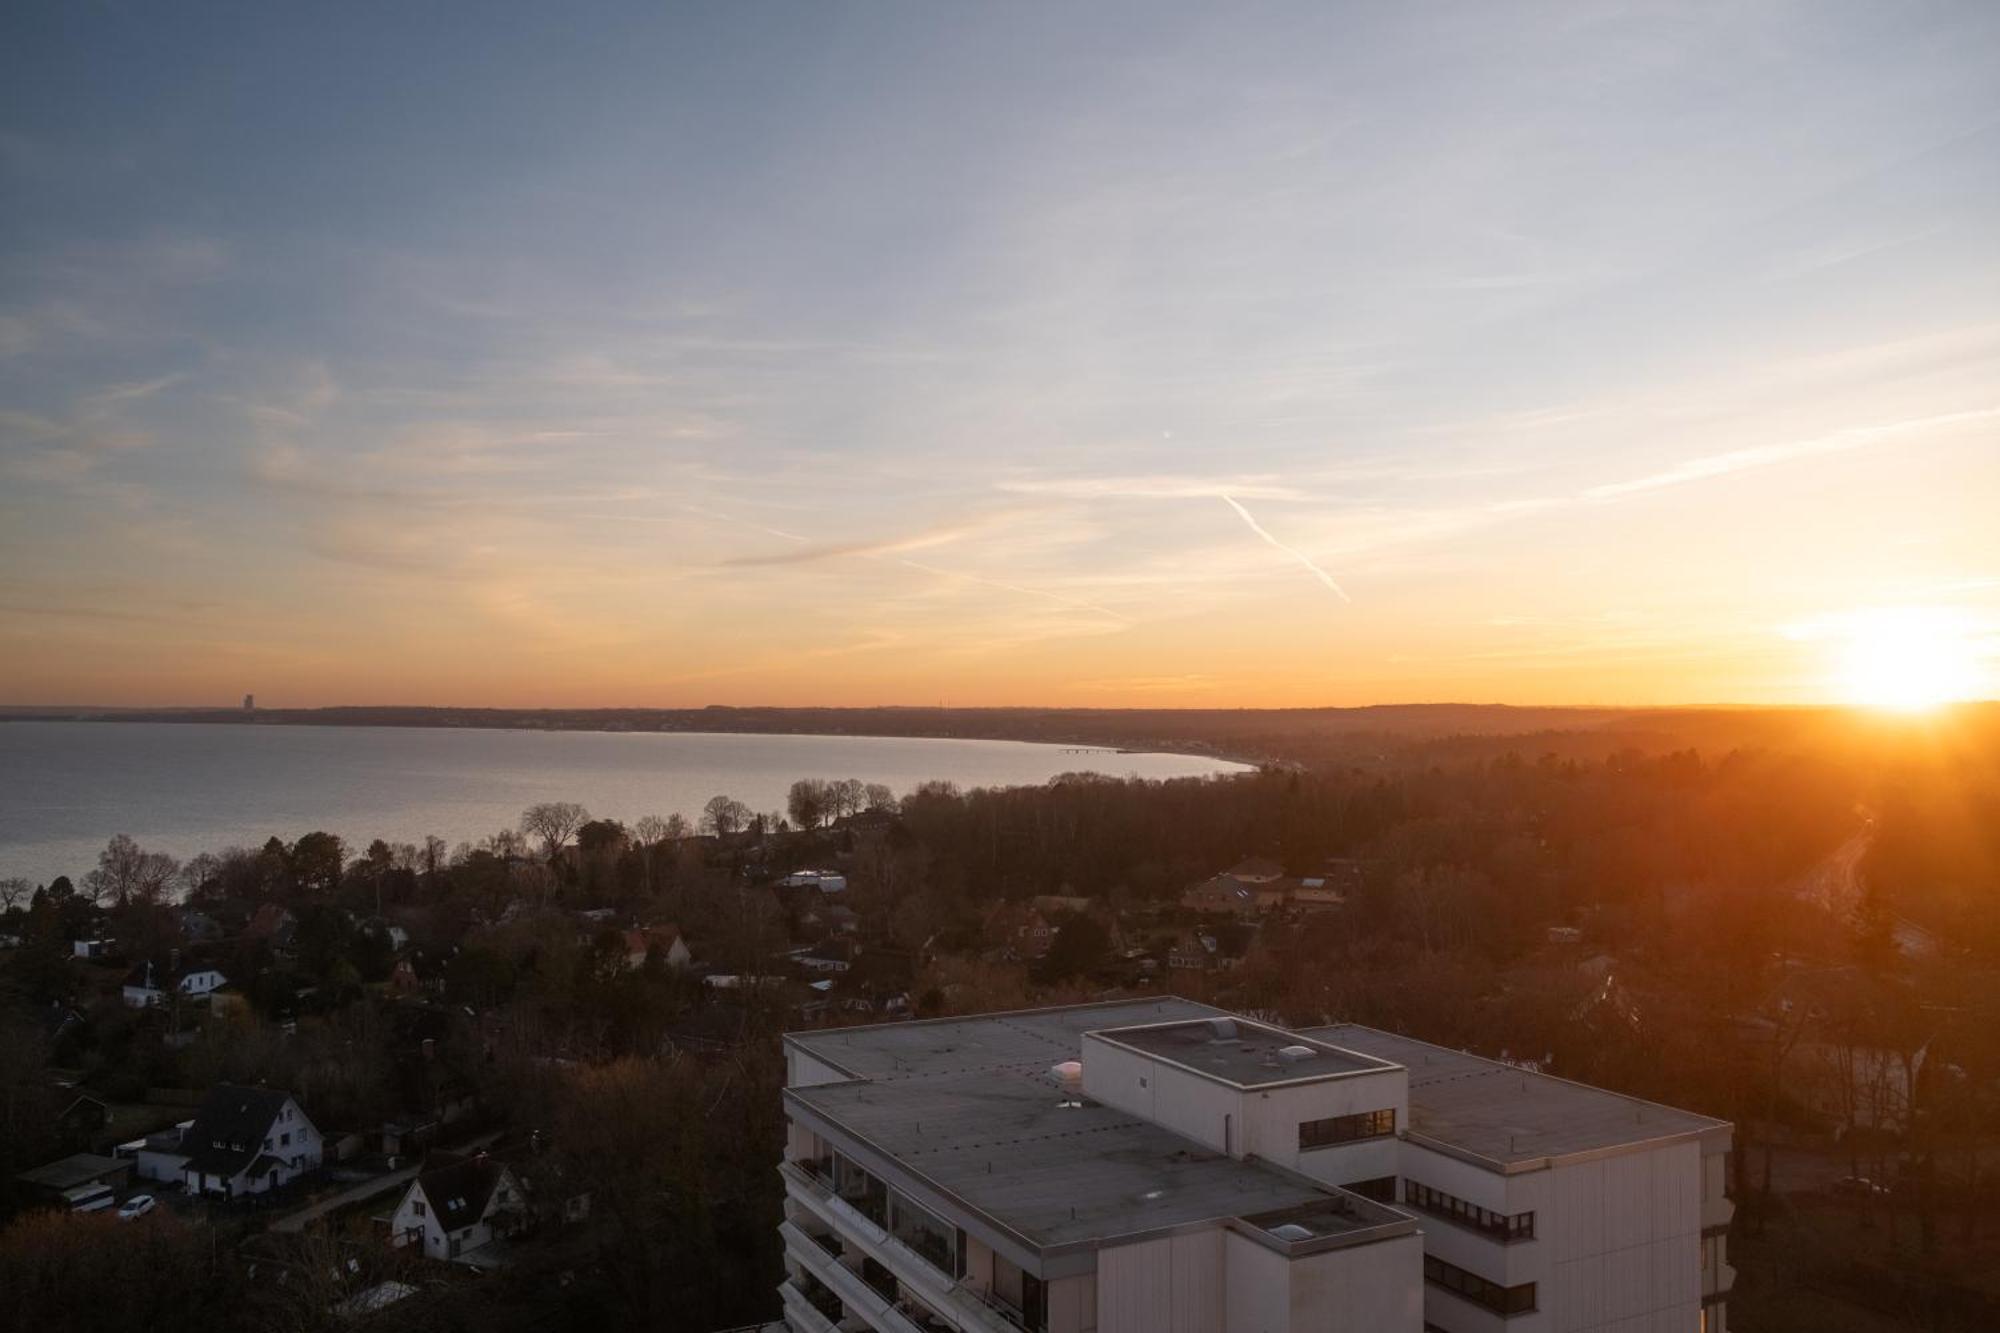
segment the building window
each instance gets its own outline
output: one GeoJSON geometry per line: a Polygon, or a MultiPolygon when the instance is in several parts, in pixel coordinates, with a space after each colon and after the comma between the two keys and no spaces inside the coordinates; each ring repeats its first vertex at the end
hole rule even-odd
{"type": "Polygon", "coordinates": [[[1390,1175],[1370,1179],[1351,1181],[1340,1187],[1347,1191],[1380,1203],[1395,1203],[1397,1177],[1390,1175]]]}
{"type": "Polygon", "coordinates": [[[1427,1254],[1424,1260],[1424,1272],[1426,1281],[1504,1317],[1536,1310],[1536,1284],[1532,1282],[1506,1288],[1478,1275],[1427,1254]]]}
{"type": "Polygon", "coordinates": [[[1511,1215],[1494,1212],[1413,1180],[1404,1179],[1402,1200],[1408,1206],[1483,1233],[1502,1242],[1533,1240],[1535,1233],[1535,1215],[1532,1211],[1511,1215]]]}
{"type": "Polygon", "coordinates": [[[875,1225],[886,1229],[888,1224],[888,1190],[884,1183],[843,1155],[836,1154],[834,1161],[836,1194],[875,1225]]]}
{"type": "Polygon", "coordinates": [[[414,1215],[420,1218],[426,1216],[426,1205],[424,1201],[420,1199],[412,1201],[412,1211],[414,1215]]]}
{"type": "Polygon", "coordinates": [[[912,1202],[898,1191],[891,1195],[889,1232],[947,1276],[963,1275],[958,1258],[957,1232],[928,1210],[912,1202]]]}
{"type": "Polygon", "coordinates": [[[1303,1122],[1299,1125],[1299,1146],[1302,1151],[1391,1135],[1396,1132],[1396,1113],[1393,1107],[1380,1110],[1303,1122]]]}

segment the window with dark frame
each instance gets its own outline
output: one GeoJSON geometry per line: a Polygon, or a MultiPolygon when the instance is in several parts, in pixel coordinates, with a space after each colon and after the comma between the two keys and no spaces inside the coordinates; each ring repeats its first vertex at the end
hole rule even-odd
{"type": "Polygon", "coordinates": [[[1349,1182],[1340,1187],[1344,1190],[1379,1203],[1391,1204],[1395,1202],[1397,1177],[1391,1175],[1349,1182]]]}
{"type": "Polygon", "coordinates": [[[1392,1135],[1396,1132],[1396,1113],[1394,1107],[1379,1110],[1302,1122],[1299,1126],[1299,1146],[1302,1151],[1392,1135]]]}
{"type": "Polygon", "coordinates": [[[1427,1255],[1424,1260],[1424,1272],[1426,1281],[1500,1315],[1509,1316],[1531,1312],[1536,1309],[1536,1284],[1532,1282],[1506,1287],[1440,1259],[1427,1255]]]}
{"type": "Polygon", "coordinates": [[[1483,1233],[1503,1242],[1533,1240],[1535,1233],[1535,1215],[1532,1211],[1511,1215],[1502,1214],[1471,1203],[1445,1192],[1406,1178],[1403,1183],[1403,1202],[1408,1206],[1483,1233]]]}

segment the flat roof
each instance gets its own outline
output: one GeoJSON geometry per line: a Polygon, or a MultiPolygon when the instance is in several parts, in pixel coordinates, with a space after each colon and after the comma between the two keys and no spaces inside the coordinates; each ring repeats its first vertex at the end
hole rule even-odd
{"type": "Polygon", "coordinates": [[[1049,1074],[995,1071],[891,1084],[857,1081],[794,1089],[787,1094],[944,1193],[1044,1251],[1322,1202],[1327,1190],[1269,1169],[1230,1158],[1121,1111],[1091,1102],[1067,1105],[1049,1074]]]}
{"type": "Polygon", "coordinates": [[[45,1189],[60,1191],[95,1181],[107,1175],[130,1170],[130,1164],[125,1160],[81,1152],[17,1174],[16,1179],[45,1189]]]}
{"type": "Polygon", "coordinates": [[[1360,1234],[1380,1228],[1387,1234],[1401,1233],[1412,1219],[1395,1209],[1352,1193],[1340,1192],[1302,1205],[1241,1218],[1243,1224],[1263,1233],[1292,1252],[1307,1252],[1335,1246],[1360,1234]]]}
{"type": "MultiPolygon", "coordinates": [[[[1236,1160],[1125,1112],[1063,1093],[1049,1069],[1081,1054],[1083,1033],[1114,1027],[1230,1016],[1209,1006],[1173,997],[788,1034],[786,1041],[850,1074],[854,1080],[787,1089],[785,1096],[797,1107],[866,1145],[946,1195],[1044,1251],[1073,1248],[1194,1224],[1302,1209],[1337,1237],[1340,1196],[1327,1187],[1263,1164],[1236,1160]]],[[[1387,1212],[1382,1218],[1356,1216],[1354,1232],[1405,1219],[1387,1212]]]]}
{"type": "Polygon", "coordinates": [[[1309,1029],[1305,1034],[1400,1064],[1408,1070],[1410,1132],[1509,1166],[1535,1164],[1546,1158],[1615,1150],[1664,1139],[1730,1129],[1727,1122],[1360,1025],[1344,1024],[1309,1029]]]}
{"type": "Polygon", "coordinates": [[[786,1041],[852,1076],[882,1081],[1013,1067],[1045,1070],[1053,1063],[1080,1058],[1082,1033],[1111,1027],[1228,1015],[1226,1011],[1176,997],[1162,997],[944,1019],[924,1020],[788,1033],[786,1041]]]}
{"type": "Polygon", "coordinates": [[[1286,1030],[1231,1016],[1207,1016],[1201,1018],[1100,1030],[1093,1034],[1243,1089],[1362,1073],[1393,1070],[1394,1064],[1286,1030]]]}

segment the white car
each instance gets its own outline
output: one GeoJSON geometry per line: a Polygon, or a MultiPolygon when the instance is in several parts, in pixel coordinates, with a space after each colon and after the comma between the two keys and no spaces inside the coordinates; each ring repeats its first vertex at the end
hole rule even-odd
{"type": "Polygon", "coordinates": [[[153,1211],[157,1205],[154,1197],[148,1194],[137,1194],[127,1199],[118,1209],[117,1216],[122,1222],[135,1220],[153,1211]]]}

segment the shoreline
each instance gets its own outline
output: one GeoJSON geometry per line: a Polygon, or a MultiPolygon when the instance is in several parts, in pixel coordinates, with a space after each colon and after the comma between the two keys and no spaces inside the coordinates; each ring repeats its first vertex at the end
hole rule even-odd
{"type": "MultiPolygon", "coordinates": [[[[1209,745],[1195,738],[1104,737],[1081,731],[1021,731],[1003,726],[981,727],[975,721],[983,716],[1053,720],[1073,711],[1088,715],[1096,710],[993,709],[943,710],[958,725],[897,727],[880,725],[879,712],[907,713],[918,719],[939,717],[938,709],[890,709],[512,710],[400,708],[336,708],[304,710],[98,710],[0,711],[0,724],[25,723],[214,725],[369,729],[635,735],[812,737],[890,740],[951,740],[1011,743],[1106,755],[1159,755],[1235,764],[1251,772],[1290,764],[1271,755],[1209,745]],[[797,713],[866,714],[877,725],[817,726],[797,713]],[[757,715],[746,720],[762,725],[727,725],[738,712],[757,715]]],[[[1180,710],[1107,710],[1172,717],[1180,710]]]]}

